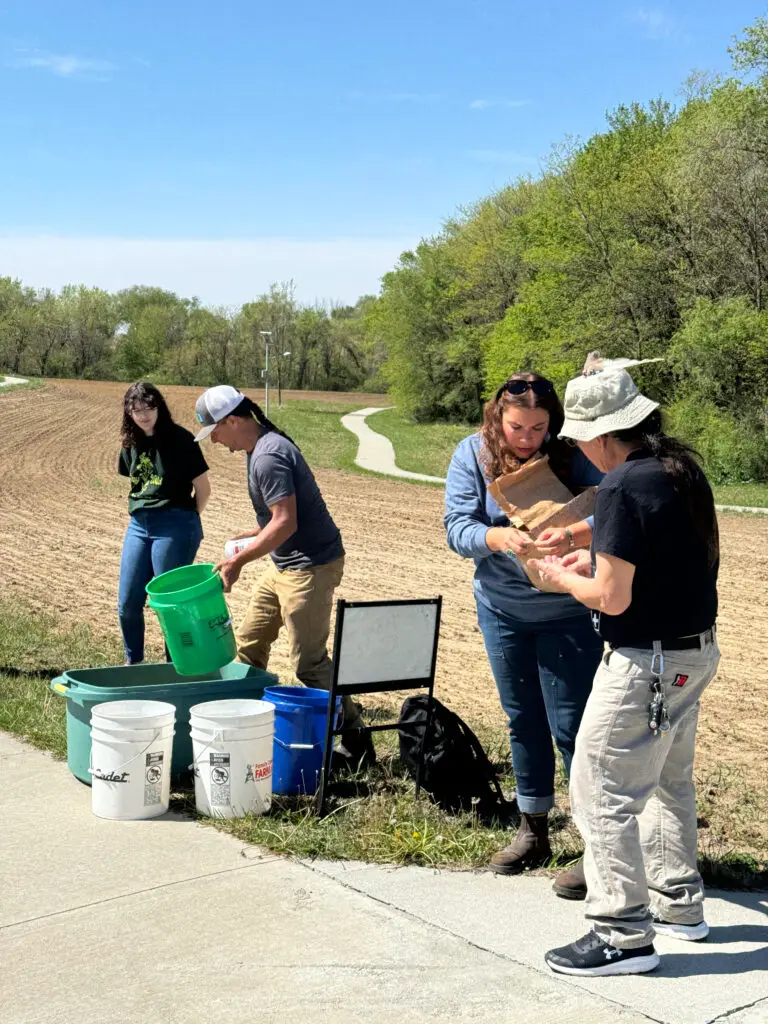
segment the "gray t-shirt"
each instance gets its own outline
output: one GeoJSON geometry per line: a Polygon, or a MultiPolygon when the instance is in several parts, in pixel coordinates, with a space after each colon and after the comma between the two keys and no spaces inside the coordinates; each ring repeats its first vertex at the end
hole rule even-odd
{"type": "Polygon", "coordinates": [[[279,434],[270,431],[261,435],[247,459],[249,493],[259,526],[263,528],[271,519],[270,505],[295,494],[296,500],[298,528],[294,534],[270,555],[278,569],[300,569],[328,563],[344,555],[340,531],[331,517],[309,466],[296,446],[279,434]]]}

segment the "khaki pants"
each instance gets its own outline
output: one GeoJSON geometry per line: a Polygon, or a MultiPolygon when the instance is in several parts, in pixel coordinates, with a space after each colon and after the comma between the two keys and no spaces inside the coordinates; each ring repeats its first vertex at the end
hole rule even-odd
{"type": "MultiPolygon", "coordinates": [[[[328,690],[330,686],[332,666],[327,649],[334,594],[343,576],[344,556],[327,564],[298,570],[280,570],[272,563],[255,586],[243,620],[236,633],[238,660],[262,669],[267,669],[271,647],[284,624],[289,638],[291,668],[298,679],[306,686],[328,690]]],[[[360,716],[356,705],[347,696],[343,701],[345,725],[349,726],[360,716]]]]}
{"type": "Polygon", "coordinates": [[[628,649],[606,651],[598,669],[576,741],[570,788],[573,815],[585,842],[584,868],[587,885],[586,917],[603,940],[619,948],[636,948],[653,942],[652,913],[668,922],[697,925],[703,918],[703,884],[697,868],[697,831],[693,765],[700,696],[715,674],[720,656],[716,643],[708,643],[699,649],[664,652],[663,686],[669,709],[670,731],[656,736],[648,728],[648,708],[651,698],[651,651],[628,649]]]}

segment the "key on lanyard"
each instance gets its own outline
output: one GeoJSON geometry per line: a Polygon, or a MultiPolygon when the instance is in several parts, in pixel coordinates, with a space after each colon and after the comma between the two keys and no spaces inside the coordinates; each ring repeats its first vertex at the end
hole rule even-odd
{"type": "Polygon", "coordinates": [[[654,645],[654,653],[652,658],[651,671],[653,676],[650,686],[652,697],[648,707],[649,715],[648,726],[655,736],[665,733],[670,729],[668,706],[664,695],[662,679],[664,668],[664,660],[659,645],[654,645]]]}

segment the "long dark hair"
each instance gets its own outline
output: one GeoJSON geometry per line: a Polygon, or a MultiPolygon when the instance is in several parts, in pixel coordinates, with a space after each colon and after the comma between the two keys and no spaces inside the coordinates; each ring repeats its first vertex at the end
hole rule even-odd
{"type": "Polygon", "coordinates": [[[657,408],[635,427],[612,432],[611,436],[625,444],[639,445],[660,461],[664,471],[672,477],[675,489],[687,507],[694,525],[695,532],[706,548],[709,565],[713,566],[719,558],[719,532],[713,495],[699,463],[700,456],[696,450],[663,431],[661,413],[657,408]]]}
{"type": "Polygon", "coordinates": [[[152,384],[148,382],[140,381],[130,386],[125,394],[123,402],[123,417],[121,429],[121,443],[124,448],[135,448],[140,449],[148,447],[149,439],[142,429],[138,427],[132,418],[131,413],[136,405],[145,405],[152,409],[157,409],[158,416],[154,432],[154,437],[159,440],[173,424],[173,420],[165,400],[160,391],[152,384]]]}
{"type": "Polygon", "coordinates": [[[292,438],[274,424],[271,420],[267,418],[260,406],[249,398],[245,397],[242,402],[229,414],[242,418],[255,418],[265,432],[274,432],[285,438],[299,450],[301,449],[292,438]]]}
{"type": "Polygon", "coordinates": [[[542,409],[549,414],[548,438],[542,445],[540,452],[549,456],[551,469],[564,483],[568,482],[572,456],[572,452],[568,445],[557,438],[564,421],[564,413],[562,405],[553,386],[546,394],[538,395],[530,389],[519,395],[513,395],[506,390],[506,385],[513,380],[550,382],[540,375],[532,372],[516,372],[511,375],[484,407],[481,437],[480,461],[487,479],[491,481],[520,467],[520,462],[508,448],[503,434],[502,417],[506,408],[513,407],[528,409],[542,409]]]}

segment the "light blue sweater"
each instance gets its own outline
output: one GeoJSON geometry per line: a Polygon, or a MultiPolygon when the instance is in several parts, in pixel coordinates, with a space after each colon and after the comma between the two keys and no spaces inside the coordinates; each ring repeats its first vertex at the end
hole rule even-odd
{"type": "MultiPolygon", "coordinates": [[[[444,522],[449,547],[462,557],[473,558],[475,563],[474,587],[476,598],[492,610],[514,620],[530,623],[589,616],[589,611],[569,595],[544,593],[533,587],[518,560],[503,553],[491,551],[484,540],[488,529],[495,526],[510,526],[508,518],[487,490],[486,483],[478,458],[481,440],[478,432],[461,441],[453,454],[446,481],[444,522]]],[[[577,449],[572,460],[571,479],[563,482],[572,489],[599,484],[602,475],[577,449]]]]}

